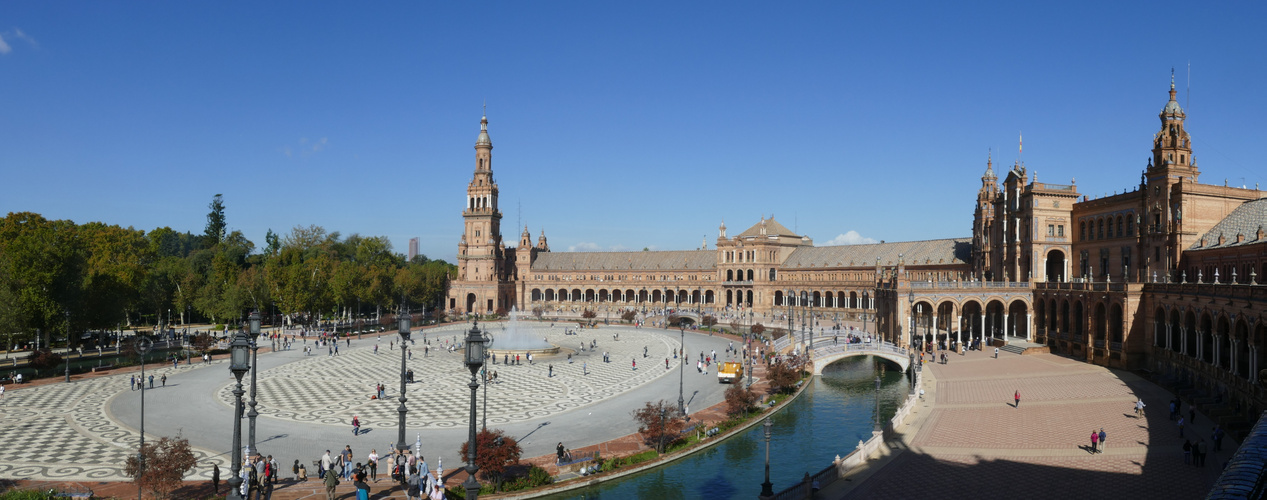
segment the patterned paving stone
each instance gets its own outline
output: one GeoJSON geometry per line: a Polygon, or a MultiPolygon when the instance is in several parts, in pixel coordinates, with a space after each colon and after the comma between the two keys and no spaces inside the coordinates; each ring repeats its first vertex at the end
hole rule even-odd
{"type": "MultiPolygon", "coordinates": [[[[582,330],[576,335],[562,335],[562,328],[535,327],[531,330],[574,353],[573,362],[567,363],[566,354],[536,358],[533,364],[507,365],[500,363],[487,367],[497,373],[497,381],[488,387],[488,424],[493,425],[544,417],[593,404],[641,385],[667,373],[663,360],[670,358],[670,368],[678,366],[671,357],[679,342],[659,333],[622,329],[620,340],[613,340],[610,331],[582,330]],[[579,351],[582,342],[588,346],[591,339],[598,342],[596,350],[579,351]],[[609,352],[610,364],[601,361],[603,351],[609,352]],[[549,376],[549,365],[554,364],[554,376],[549,376]]],[[[389,350],[387,342],[395,337],[383,336],[376,355],[372,346],[353,348],[331,357],[326,352],[261,373],[258,410],[262,416],[301,422],[350,426],[353,415],[358,417],[363,427],[396,428],[399,390],[400,350],[389,350]],[[371,399],[376,382],[388,386],[388,398],[381,400],[371,399]]],[[[470,375],[461,364],[461,353],[435,348],[424,358],[419,338],[407,366],[415,372],[415,383],[407,385],[408,428],[448,428],[466,425],[470,375]]],[[[219,400],[231,408],[233,384],[227,384],[216,393],[219,400]]],[[[429,339],[449,338],[459,330],[431,331],[429,339]]],[[[482,412],[483,393],[479,395],[482,412]]]]}
{"type": "MultiPolygon", "coordinates": [[[[124,480],[123,465],[139,444],[140,433],[117,424],[109,418],[106,409],[109,399],[128,390],[130,373],[80,381],[70,384],[53,384],[7,391],[0,406],[0,444],[0,478],[11,479],[38,478],[49,480],[124,480]]],[[[224,468],[228,463],[206,450],[194,449],[200,463],[218,463],[224,468]]],[[[183,364],[178,370],[171,367],[146,371],[160,377],[165,373],[194,369],[183,364]]]]}

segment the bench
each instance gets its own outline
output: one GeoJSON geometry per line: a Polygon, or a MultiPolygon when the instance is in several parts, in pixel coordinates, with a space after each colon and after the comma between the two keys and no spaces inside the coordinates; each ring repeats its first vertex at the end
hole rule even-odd
{"type": "Polygon", "coordinates": [[[109,370],[114,368],[114,367],[113,363],[109,365],[105,365],[93,367],[91,368],[91,372],[96,373],[96,372],[109,370]]]}

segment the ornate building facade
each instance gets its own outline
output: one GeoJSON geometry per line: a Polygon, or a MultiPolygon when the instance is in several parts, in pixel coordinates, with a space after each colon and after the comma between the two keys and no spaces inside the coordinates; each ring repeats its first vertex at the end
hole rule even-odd
{"type": "MultiPolygon", "coordinates": [[[[859,319],[880,336],[899,344],[976,340],[1033,344],[1095,364],[1152,371],[1160,378],[1224,402],[1246,421],[1267,407],[1263,373],[1267,371],[1267,288],[1259,282],[1267,279],[1267,200],[1261,190],[1202,184],[1194,149],[1172,82],[1139,184],[1111,196],[1092,198],[1079,194],[1076,184],[1045,183],[1018,161],[999,182],[990,158],[974,205],[971,237],[923,241],[816,247],[808,236],[796,234],[770,217],[731,237],[722,223],[713,249],[643,252],[551,252],[542,233],[534,246],[525,227],[517,246],[508,249],[502,239],[486,117],[482,121],[458,254],[459,276],[450,286],[447,305],[452,313],[494,313],[516,308],[569,315],[588,309],[611,318],[624,311],[686,310],[795,330],[859,319]],[[801,325],[789,321],[799,314],[801,325]]],[[[1228,417],[1233,428],[1247,423],[1228,417]]]]}

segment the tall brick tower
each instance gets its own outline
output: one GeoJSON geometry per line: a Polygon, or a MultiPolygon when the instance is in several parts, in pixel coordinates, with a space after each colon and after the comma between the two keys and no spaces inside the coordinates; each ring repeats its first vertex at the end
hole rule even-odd
{"type": "Polygon", "coordinates": [[[481,129],[475,146],[476,162],[474,174],[467,188],[467,202],[463,212],[464,232],[459,243],[457,258],[459,270],[458,278],[450,284],[448,309],[456,313],[484,313],[493,312],[505,306],[506,299],[501,292],[505,271],[505,249],[500,232],[501,213],[498,209],[498,188],[492,174],[491,159],[492,144],[487,129],[488,120],[485,115],[481,120],[481,129]]]}
{"type": "Polygon", "coordinates": [[[1144,261],[1143,276],[1149,276],[1154,273],[1164,276],[1177,266],[1180,252],[1199,236],[1194,228],[1183,231],[1181,203],[1178,196],[1183,183],[1196,184],[1200,174],[1192,150],[1191,139],[1184,126],[1186,114],[1177,102],[1173,72],[1169,93],[1169,99],[1159,114],[1161,128],[1155,135],[1151,158],[1142,179],[1144,194],[1142,213],[1138,225],[1142,233],[1140,253],[1144,261]]]}
{"type": "Polygon", "coordinates": [[[993,271],[997,266],[992,259],[993,253],[991,235],[993,230],[994,216],[994,202],[998,192],[997,178],[992,168],[992,155],[987,161],[987,168],[981,179],[982,185],[979,190],[974,211],[973,234],[973,274],[977,280],[989,281],[993,280],[993,271]]]}

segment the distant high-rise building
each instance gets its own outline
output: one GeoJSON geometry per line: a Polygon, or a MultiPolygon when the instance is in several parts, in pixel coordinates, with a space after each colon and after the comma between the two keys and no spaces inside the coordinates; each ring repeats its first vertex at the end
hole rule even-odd
{"type": "Polygon", "coordinates": [[[412,262],[415,256],[419,255],[419,238],[415,237],[410,239],[409,243],[407,259],[412,262]]]}

